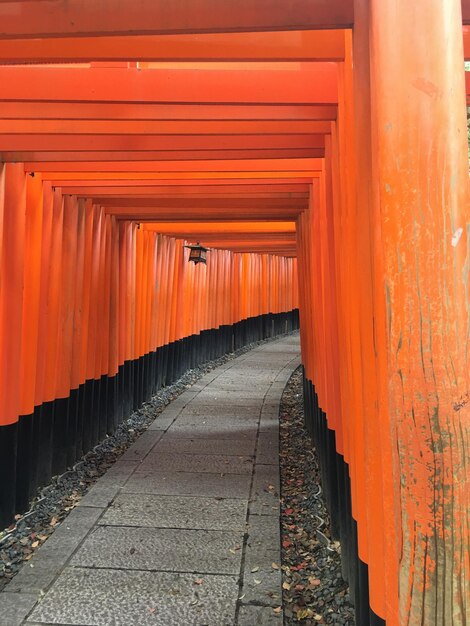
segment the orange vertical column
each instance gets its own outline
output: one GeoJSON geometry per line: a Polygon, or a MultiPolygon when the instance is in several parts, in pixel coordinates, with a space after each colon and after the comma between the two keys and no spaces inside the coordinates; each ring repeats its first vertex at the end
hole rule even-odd
{"type": "Polygon", "coordinates": [[[114,217],[110,218],[109,231],[110,229],[109,240],[110,249],[109,256],[109,342],[108,367],[109,378],[107,385],[107,419],[109,432],[116,428],[120,420],[118,377],[120,361],[119,344],[119,286],[119,245],[120,241],[118,224],[114,217]]]}
{"type": "MultiPolygon", "coordinates": [[[[378,349],[381,327],[377,320],[383,320],[385,315],[385,302],[383,296],[380,242],[380,229],[376,224],[372,205],[376,187],[371,182],[372,163],[377,159],[371,150],[371,102],[368,2],[356,3],[355,27],[353,31],[355,128],[356,198],[356,266],[359,279],[356,284],[360,308],[358,336],[360,336],[362,393],[360,399],[362,436],[364,441],[364,495],[366,499],[367,539],[369,547],[367,558],[370,594],[370,607],[375,614],[383,619],[387,616],[387,624],[398,624],[397,583],[399,530],[397,522],[393,483],[394,479],[391,455],[393,443],[390,438],[387,395],[386,350],[378,349]]],[[[360,557],[364,558],[363,536],[360,531],[359,539],[360,557]]],[[[348,51],[351,44],[346,40],[348,51]]]]}
{"type": "Polygon", "coordinates": [[[44,399],[46,367],[48,311],[49,282],[51,271],[51,256],[52,252],[51,248],[52,236],[53,214],[53,194],[52,189],[49,183],[43,183],[42,188],[43,197],[42,206],[42,216],[41,235],[42,239],[41,250],[41,261],[39,282],[40,286],[39,310],[37,336],[37,361],[34,402],[35,410],[39,408],[44,399]]]}
{"type": "Polygon", "coordinates": [[[380,323],[377,348],[387,353],[389,424],[382,436],[393,438],[392,446],[396,453],[395,507],[400,513],[402,539],[399,578],[400,625],[423,624],[432,626],[449,622],[461,626],[469,620],[469,502],[468,443],[464,434],[470,420],[468,343],[469,313],[469,214],[467,145],[460,0],[433,1],[371,0],[370,5],[371,66],[374,172],[378,195],[373,205],[380,236],[375,236],[376,252],[382,255],[382,298],[387,311],[380,323]],[[400,47],[395,44],[399,32],[400,47]]]}
{"type": "Polygon", "coordinates": [[[40,176],[32,177],[26,176],[26,220],[24,258],[24,279],[21,354],[21,384],[20,395],[17,468],[17,510],[25,510],[28,504],[34,475],[34,445],[33,438],[35,397],[38,362],[38,335],[40,311],[41,265],[42,242],[43,204],[42,182],[40,176]]]}
{"type": "Polygon", "coordinates": [[[74,298],[73,337],[72,351],[71,386],[69,409],[69,423],[73,436],[73,440],[68,448],[68,455],[67,464],[70,465],[83,454],[83,412],[81,408],[83,404],[83,388],[81,376],[82,354],[82,335],[84,327],[83,320],[85,249],[85,232],[86,222],[85,199],[79,199],[77,206],[78,211],[77,218],[77,231],[76,256],[74,262],[75,273],[73,278],[74,298]]]}
{"type": "Polygon", "coordinates": [[[53,444],[53,461],[52,468],[53,474],[63,473],[67,465],[67,451],[68,445],[73,445],[71,439],[75,433],[71,433],[68,427],[68,399],[72,384],[73,336],[76,267],[77,253],[77,233],[78,213],[77,201],[75,197],[67,195],[63,199],[63,215],[61,269],[62,267],[59,283],[59,292],[58,339],[59,347],[57,357],[57,367],[54,409],[53,444]]]}
{"type": "Polygon", "coordinates": [[[20,403],[21,368],[20,359],[21,351],[17,348],[21,344],[23,307],[24,253],[26,195],[26,186],[23,166],[19,165],[4,165],[0,167],[0,240],[0,377],[0,470],[3,478],[0,484],[0,526],[10,521],[15,511],[16,483],[15,469],[16,465],[17,435],[17,426],[20,403]],[[6,475],[11,478],[5,480],[6,475]]]}

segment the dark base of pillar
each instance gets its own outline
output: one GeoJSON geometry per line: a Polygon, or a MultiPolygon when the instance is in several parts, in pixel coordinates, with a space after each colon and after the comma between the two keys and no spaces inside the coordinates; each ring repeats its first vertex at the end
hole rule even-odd
{"type": "Polygon", "coordinates": [[[305,424],[315,444],[319,460],[323,493],[331,516],[331,528],[332,536],[341,542],[342,574],[344,579],[348,582],[350,589],[350,597],[355,606],[356,618],[356,624],[363,626],[386,626],[386,622],[370,609],[368,567],[359,557],[358,550],[358,543],[357,524],[352,516],[351,501],[351,487],[349,475],[349,468],[342,455],[338,454],[336,450],[336,440],[334,431],[328,428],[326,416],[319,406],[318,399],[313,383],[304,377],[303,387],[305,412],[305,424]]]}
{"type": "Polygon", "coordinates": [[[120,366],[116,375],[87,381],[71,391],[68,397],[44,403],[30,415],[21,416],[16,424],[0,427],[0,530],[11,523],[16,513],[26,511],[37,489],[49,483],[52,476],[62,473],[109,434],[113,433],[119,424],[145,401],[149,400],[161,388],[172,384],[188,370],[220,357],[249,343],[297,329],[299,324],[298,309],[287,313],[270,314],[244,320],[235,324],[207,330],[168,344],[134,361],[128,361],[120,366]]]}
{"type": "Polygon", "coordinates": [[[4,527],[12,521],[16,512],[16,475],[18,440],[18,423],[10,425],[2,426],[0,440],[0,475],[2,478],[0,482],[0,528],[4,527]]]}

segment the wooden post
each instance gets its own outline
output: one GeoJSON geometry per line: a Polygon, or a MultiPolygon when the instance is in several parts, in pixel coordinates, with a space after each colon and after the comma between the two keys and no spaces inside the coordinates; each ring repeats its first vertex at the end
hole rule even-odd
{"type": "Polygon", "coordinates": [[[402,535],[398,588],[400,625],[463,625],[469,622],[469,521],[468,426],[470,417],[468,340],[469,336],[469,220],[467,143],[460,0],[370,0],[367,13],[370,42],[372,153],[371,171],[374,251],[376,288],[380,301],[377,319],[376,349],[387,354],[386,371],[380,372],[387,385],[385,413],[389,412],[389,430],[380,434],[390,440],[395,451],[395,511],[402,535]]]}

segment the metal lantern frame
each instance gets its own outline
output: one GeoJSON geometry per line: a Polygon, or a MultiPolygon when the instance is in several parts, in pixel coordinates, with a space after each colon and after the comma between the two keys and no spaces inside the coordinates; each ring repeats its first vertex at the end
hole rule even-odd
{"type": "Polygon", "coordinates": [[[189,248],[190,252],[188,261],[192,262],[196,265],[199,263],[207,264],[207,253],[210,249],[203,246],[198,242],[197,244],[185,245],[186,248],[189,248]]]}

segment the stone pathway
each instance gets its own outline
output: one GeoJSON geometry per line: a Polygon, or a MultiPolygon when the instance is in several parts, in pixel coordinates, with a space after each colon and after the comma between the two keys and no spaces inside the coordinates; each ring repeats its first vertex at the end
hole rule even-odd
{"type": "Polygon", "coordinates": [[[170,404],[138,440],[94,486],[0,595],[0,626],[74,625],[79,626],[261,626],[282,625],[279,517],[279,405],[282,392],[293,370],[299,365],[299,341],[297,334],[264,344],[210,372],[170,404]]]}

